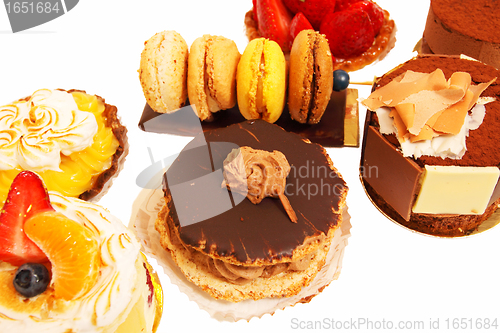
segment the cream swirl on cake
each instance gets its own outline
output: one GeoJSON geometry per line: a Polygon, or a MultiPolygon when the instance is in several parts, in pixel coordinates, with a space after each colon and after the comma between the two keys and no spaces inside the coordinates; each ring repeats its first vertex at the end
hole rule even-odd
{"type": "Polygon", "coordinates": [[[54,170],[60,171],[61,153],[67,156],[75,152],[79,152],[92,145],[94,136],[97,132],[98,126],[94,114],[79,109],[72,95],[65,91],[45,89],[40,89],[34,93],[28,99],[17,101],[11,104],[0,107],[0,122],[1,126],[0,135],[0,170],[7,170],[19,167],[36,171],[54,170]]]}
{"type": "Polygon", "coordinates": [[[140,320],[149,333],[155,324],[156,299],[149,279],[144,258],[140,252],[140,245],[134,235],[115,217],[102,207],[74,198],[64,197],[55,192],[50,192],[50,200],[54,209],[68,218],[80,224],[91,233],[98,243],[99,255],[99,270],[95,284],[85,293],[70,300],[65,300],[57,296],[51,286],[42,294],[28,299],[22,297],[15,292],[9,292],[12,288],[5,287],[9,272],[17,268],[5,262],[0,262],[0,287],[2,295],[0,299],[0,322],[3,330],[15,332],[123,332],[123,325],[129,326],[125,331],[135,324],[127,320],[137,312],[141,312],[140,320]]]}

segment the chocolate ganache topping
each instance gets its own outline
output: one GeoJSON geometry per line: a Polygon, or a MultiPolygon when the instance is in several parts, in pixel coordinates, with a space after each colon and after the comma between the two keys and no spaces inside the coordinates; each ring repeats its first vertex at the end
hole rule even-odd
{"type": "Polygon", "coordinates": [[[308,244],[310,240],[326,235],[340,225],[348,188],[322,146],[308,142],[296,134],[287,132],[278,126],[261,120],[252,120],[229,126],[225,128],[207,131],[195,137],[183,150],[164,175],[163,186],[166,197],[171,198],[167,203],[173,223],[183,243],[216,258],[223,258],[233,263],[251,264],[260,263],[273,263],[293,260],[294,250],[308,244]],[[258,205],[254,204],[243,195],[229,190],[221,185],[224,179],[223,170],[223,163],[232,150],[244,146],[269,152],[278,151],[283,153],[291,166],[284,189],[286,195],[297,216],[297,223],[291,223],[284,206],[277,200],[271,197],[264,198],[258,205]]]}

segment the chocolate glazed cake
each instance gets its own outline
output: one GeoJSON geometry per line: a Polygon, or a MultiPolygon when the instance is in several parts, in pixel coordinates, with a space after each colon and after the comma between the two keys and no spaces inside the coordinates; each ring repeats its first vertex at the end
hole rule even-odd
{"type": "MultiPolygon", "coordinates": [[[[377,80],[373,87],[374,91],[386,85],[408,70],[425,73],[430,73],[440,68],[447,80],[455,72],[465,72],[470,74],[473,86],[493,81],[481,94],[481,98],[486,99],[484,118],[477,129],[471,129],[466,138],[466,152],[461,158],[447,158],[423,155],[419,157],[404,157],[401,146],[395,134],[381,134],[381,124],[375,112],[368,111],[366,120],[360,169],[362,181],[368,194],[374,203],[390,218],[411,229],[428,234],[440,236],[461,236],[469,234],[476,230],[481,223],[494,213],[500,203],[500,186],[498,182],[498,168],[500,164],[500,102],[498,98],[500,93],[500,81],[494,79],[500,77],[500,73],[497,69],[479,62],[452,56],[438,56],[428,55],[415,58],[401,65],[377,80]],[[468,170],[482,173],[488,170],[496,174],[490,182],[490,189],[482,186],[477,193],[486,196],[484,211],[473,211],[469,214],[459,213],[414,213],[416,203],[423,189],[424,183],[432,170],[450,166],[456,167],[445,170],[457,171],[468,170]]],[[[458,187],[451,189],[454,184],[437,187],[433,191],[443,190],[463,196],[467,205],[468,185],[457,185],[458,187]]],[[[446,197],[439,197],[436,202],[445,205],[446,197]]],[[[441,181],[447,175],[440,175],[436,178],[441,181]]]]}
{"type": "MultiPolygon", "coordinates": [[[[163,185],[165,204],[156,221],[156,229],[160,233],[162,246],[169,252],[186,277],[216,299],[223,299],[236,302],[248,299],[256,300],[268,297],[288,297],[297,294],[314,279],[325,263],[325,258],[331,246],[335,247],[336,235],[342,222],[342,214],[348,189],[344,181],[333,165],[324,148],[283,130],[279,126],[260,120],[254,120],[232,125],[225,128],[207,131],[195,137],[183,150],[164,176],[163,185]],[[290,167],[284,192],[296,217],[294,221],[280,199],[273,197],[265,197],[258,203],[253,203],[250,199],[224,185],[225,160],[239,148],[242,152],[244,147],[267,157],[251,166],[254,174],[259,174],[258,168],[273,160],[269,155],[278,154],[286,158],[290,167]]],[[[273,169],[281,170],[282,165],[271,164],[273,169]]]]}

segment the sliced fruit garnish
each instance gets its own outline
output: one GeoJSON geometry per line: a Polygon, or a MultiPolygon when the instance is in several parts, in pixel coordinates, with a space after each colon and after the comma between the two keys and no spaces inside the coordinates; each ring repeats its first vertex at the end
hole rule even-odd
{"type": "Polygon", "coordinates": [[[282,0],[286,6],[292,13],[296,14],[302,12],[303,14],[316,30],[319,30],[320,25],[323,18],[328,12],[335,10],[336,0],[282,0]]]}
{"type": "Polygon", "coordinates": [[[257,17],[259,24],[259,30],[262,36],[278,43],[284,52],[289,52],[289,34],[290,26],[293,15],[286,7],[281,0],[256,0],[256,7],[257,17]]]}
{"type": "Polygon", "coordinates": [[[94,286],[98,276],[100,260],[98,243],[93,233],[82,225],[68,218],[62,214],[54,211],[49,211],[34,215],[25,222],[24,229],[27,236],[40,247],[40,248],[48,257],[52,265],[52,277],[51,284],[54,288],[55,296],[67,300],[71,300],[80,297],[86,293],[94,286]]]}
{"type": "Polygon", "coordinates": [[[41,251],[39,247],[28,238],[23,231],[23,227],[26,220],[40,212],[52,211],[53,209],[50,203],[48,194],[41,178],[33,172],[27,171],[22,171],[14,178],[5,203],[0,213],[0,260],[4,261],[16,266],[20,266],[26,263],[41,263],[49,261],[47,256],[41,251]]]}
{"type": "Polygon", "coordinates": [[[303,14],[302,12],[298,12],[293,18],[290,27],[289,44],[290,51],[291,49],[296,36],[303,30],[313,29],[312,25],[311,24],[303,14]]]}

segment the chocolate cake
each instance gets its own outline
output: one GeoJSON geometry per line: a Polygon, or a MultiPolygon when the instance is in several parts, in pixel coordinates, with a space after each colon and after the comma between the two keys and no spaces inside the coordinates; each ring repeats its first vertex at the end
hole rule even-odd
{"type": "Polygon", "coordinates": [[[495,0],[465,0],[461,1],[449,0],[431,0],[430,6],[425,29],[423,34],[424,40],[424,44],[423,53],[430,52],[436,54],[458,55],[463,54],[474,58],[497,68],[500,68],[500,36],[498,32],[500,28],[500,3],[495,0]]]}
{"type": "MultiPolygon", "coordinates": [[[[368,194],[376,205],[390,218],[416,231],[439,236],[463,236],[471,233],[494,212],[500,203],[500,188],[497,175],[494,182],[490,181],[490,190],[484,188],[479,190],[487,198],[484,211],[471,211],[471,213],[452,213],[448,212],[432,213],[415,212],[415,206],[423,189],[426,179],[433,170],[448,167],[447,171],[471,171],[483,173],[486,169],[498,174],[500,163],[500,130],[500,102],[498,98],[500,91],[499,71],[491,66],[475,61],[453,56],[424,55],[413,59],[401,65],[380,78],[374,83],[373,92],[395,80],[409,70],[421,73],[431,73],[438,69],[442,70],[447,80],[456,72],[469,72],[472,81],[470,85],[478,85],[488,82],[492,82],[480,95],[486,101],[484,118],[477,129],[471,129],[465,139],[466,151],[460,158],[421,155],[417,157],[413,156],[403,156],[401,145],[397,138],[397,134],[382,134],[380,121],[376,112],[368,111],[366,120],[360,169],[362,181],[368,194]]],[[[461,187],[452,191],[457,192],[467,199],[467,187],[461,187]]],[[[440,205],[445,205],[446,197],[435,200],[440,205]]],[[[451,188],[452,184],[434,188],[434,191],[440,191],[447,186],[451,188]]]]}
{"type": "MultiPolygon", "coordinates": [[[[342,222],[342,215],[348,188],[323,148],[277,126],[261,120],[253,120],[214,130],[209,130],[196,136],[183,150],[162,178],[165,204],[156,221],[156,229],[160,233],[162,246],[170,253],[187,278],[215,298],[236,302],[248,299],[256,300],[268,297],[286,297],[295,295],[312,281],[325,264],[326,255],[331,246],[335,247],[335,235],[342,222]],[[284,192],[296,217],[294,221],[280,199],[267,196],[258,203],[236,191],[223,185],[227,174],[227,157],[245,147],[265,154],[278,154],[285,157],[289,164],[289,171],[284,192]]],[[[254,169],[268,162],[262,161],[251,166],[254,174],[259,172],[254,169]]],[[[263,168],[264,180],[269,174],[263,168]]],[[[271,167],[275,169],[281,168],[282,164],[271,167]]]]}

